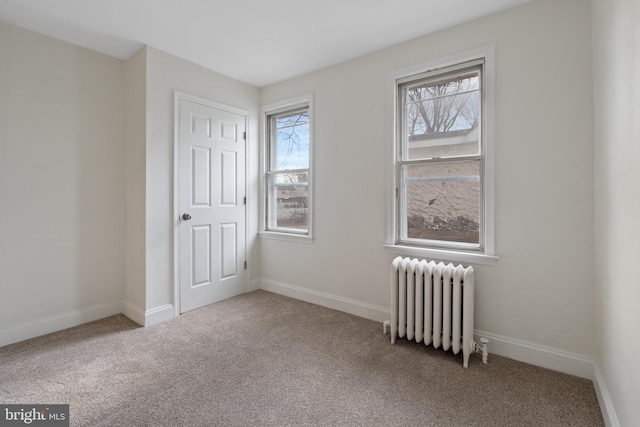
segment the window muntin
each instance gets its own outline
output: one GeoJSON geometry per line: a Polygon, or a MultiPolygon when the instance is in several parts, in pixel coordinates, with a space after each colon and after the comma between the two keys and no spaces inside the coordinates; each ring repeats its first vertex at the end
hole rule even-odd
{"type": "Polygon", "coordinates": [[[267,205],[266,214],[266,230],[296,234],[309,235],[310,213],[309,188],[310,182],[310,131],[309,106],[304,106],[267,115],[267,149],[268,155],[266,177],[265,181],[267,205]]]}
{"type": "Polygon", "coordinates": [[[398,82],[398,130],[400,143],[397,170],[400,189],[398,196],[398,226],[397,243],[420,246],[482,251],[484,246],[483,147],[482,139],[483,107],[482,81],[483,75],[483,60],[466,63],[409,77],[398,82]]]}

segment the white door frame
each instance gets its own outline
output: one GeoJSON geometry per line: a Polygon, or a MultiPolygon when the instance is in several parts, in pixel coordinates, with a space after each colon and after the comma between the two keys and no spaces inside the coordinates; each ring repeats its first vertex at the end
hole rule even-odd
{"type": "Polygon", "coordinates": [[[173,173],[173,216],[172,220],[173,228],[173,277],[174,283],[173,290],[174,316],[178,317],[181,313],[181,304],[180,275],[181,271],[180,258],[180,240],[179,236],[180,228],[180,208],[179,204],[180,198],[179,174],[180,156],[179,144],[180,108],[180,101],[185,100],[197,103],[228,112],[244,116],[247,135],[245,141],[245,193],[247,200],[244,211],[245,217],[245,256],[247,264],[244,287],[248,292],[250,283],[249,240],[249,220],[248,215],[249,211],[249,137],[249,112],[245,110],[175,90],[174,95],[174,119],[173,128],[174,132],[173,173]]]}

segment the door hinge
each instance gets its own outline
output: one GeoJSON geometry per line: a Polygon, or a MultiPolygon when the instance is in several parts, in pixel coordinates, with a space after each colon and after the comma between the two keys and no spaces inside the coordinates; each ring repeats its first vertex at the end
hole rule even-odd
{"type": "Polygon", "coordinates": [[[244,206],[245,205],[247,204],[247,200],[246,195],[243,199],[244,206]]]}
{"type": "Polygon", "coordinates": [[[395,197],[398,198],[399,192],[398,188],[395,188],[395,197]]]}
{"type": "Polygon", "coordinates": [[[247,267],[247,262],[245,259],[244,264],[244,268],[246,271],[247,267]]]}
{"type": "Polygon", "coordinates": [[[243,133],[243,138],[246,142],[247,137],[247,133],[245,130],[243,133]]]}

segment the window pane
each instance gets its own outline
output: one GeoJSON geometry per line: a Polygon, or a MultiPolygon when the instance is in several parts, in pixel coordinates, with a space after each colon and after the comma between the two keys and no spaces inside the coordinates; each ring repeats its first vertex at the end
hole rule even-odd
{"type": "Polygon", "coordinates": [[[308,227],[308,172],[300,172],[296,173],[275,173],[269,175],[269,191],[270,195],[269,199],[270,223],[270,228],[286,228],[306,231],[308,227]]]}
{"type": "Polygon", "coordinates": [[[273,158],[272,163],[273,170],[298,169],[304,169],[309,168],[309,121],[308,110],[305,110],[273,116],[272,119],[272,129],[276,130],[274,136],[276,143],[275,148],[272,153],[273,158]]]}
{"type": "Polygon", "coordinates": [[[480,154],[479,142],[480,96],[480,71],[475,71],[446,79],[433,79],[409,86],[404,88],[405,120],[404,127],[407,144],[405,158],[411,159],[480,154]]]}
{"type": "Polygon", "coordinates": [[[480,244],[480,217],[481,197],[480,160],[470,160],[472,161],[444,162],[415,165],[406,165],[402,167],[402,177],[405,200],[404,224],[407,238],[447,241],[475,244],[480,244]]]}

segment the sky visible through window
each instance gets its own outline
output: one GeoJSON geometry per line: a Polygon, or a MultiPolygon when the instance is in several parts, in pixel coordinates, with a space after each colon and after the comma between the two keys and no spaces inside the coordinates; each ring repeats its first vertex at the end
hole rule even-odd
{"type": "Polygon", "coordinates": [[[460,76],[450,79],[433,83],[421,83],[407,87],[405,95],[407,128],[409,136],[420,135],[439,134],[454,131],[471,129],[477,126],[480,106],[480,89],[479,72],[475,71],[466,75],[460,76]]]}
{"type": "Polygon", "coordinates": [[[280,170],[305,169],[309,168],[309,120],[308,111],[305,110],[276,117],[276,136],[277,140],[275,169],[280,170]]]}

